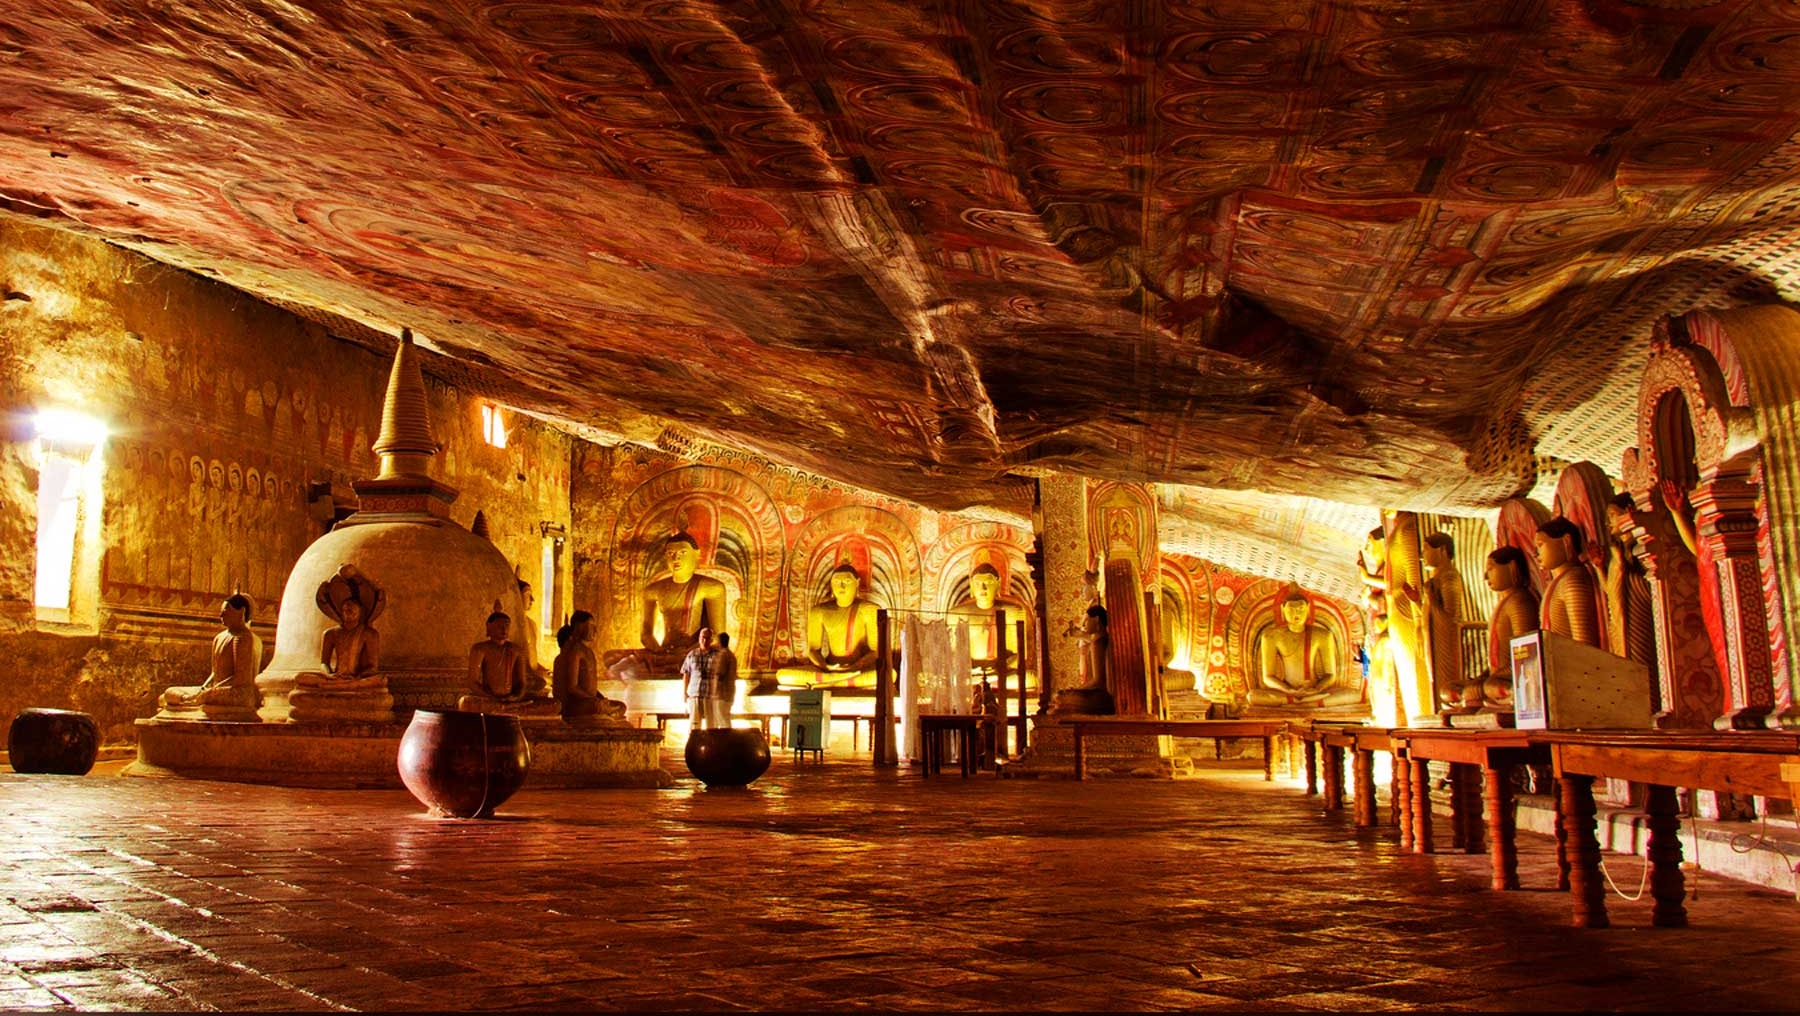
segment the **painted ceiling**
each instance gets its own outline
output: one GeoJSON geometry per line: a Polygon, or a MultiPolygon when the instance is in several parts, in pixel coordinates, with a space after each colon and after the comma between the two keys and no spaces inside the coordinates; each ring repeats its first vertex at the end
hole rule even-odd
{"type": "Polygon", "coordinates": [[[1616,472],[1651,326],[1662,314],[1790,296],[1800,210],[1800,4],[1727,0],[1167,0],[693,0],[686,2],[11,0],[0,18],[0,210],[95,235],[334,323],[393,335],[403,325],[509,403],[601,438],[690,447],[714,441],[937,508],[1025,509],[1030,476],[1048,470],[1184,486],[1167,515],[1200,529],[1243,524],[1245,496],[1267,496],[1296,532],[1313,504],[1383,505],[1477,514],[1530,487],[1548,462],[1589,458],[1616,472]],[[1256,492],[1212,504],[1205,490],[1256,492]]]}

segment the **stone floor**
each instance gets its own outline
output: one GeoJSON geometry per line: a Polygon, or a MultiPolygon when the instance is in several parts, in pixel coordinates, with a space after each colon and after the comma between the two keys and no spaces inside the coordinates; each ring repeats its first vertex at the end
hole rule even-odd
{"type": "MultiPolygon", "coordinates": [[[[1486,856],[1399,854],[1392,829],[1360,834],[1287,783],[1263,784],[1257,772],[1212,770],[1182,781],[1000,781],[991,776],[929,779],[848,759],[797,768],[783,758],[749,791],[706,791],[669,757],[678,784],[667,791],[522,791],[490,822],[433,821],[403,792],[306,791],[203,782],[0,775],[0,1008],[174,1010],[735,1010],[1789,1010],[1800,1006],[1800,902],[1771,890],[1703,876],[1687,929],[1651,929],[1649,900],[1610,899],[1613,929],[1572,930],[1566,896],[1550,891],[1554,855],[1548,838],[1521,835],[1523,892],[1491,893],[1486,856]]],[[[1609,865],[1620,884],[1635,889],[1642,862],[1619,854],[1609,865]]]]}

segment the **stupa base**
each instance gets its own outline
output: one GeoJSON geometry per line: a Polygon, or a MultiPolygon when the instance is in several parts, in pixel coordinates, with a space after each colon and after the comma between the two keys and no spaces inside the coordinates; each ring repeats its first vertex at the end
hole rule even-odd
{"type": "MultiPolygon", "coordinates": [[[[125,769],[126,775],[204,779],[283,786],[337,789],[402,789],[397,763],[399,745],[407,725],[397,722],[232,723],[201,720],[139,719],[138,759],[125,769]]],[[[661,766],[660,731],[621,726],[586,729],[535,723],[525,727],[532,755],[526,789],[617,787],[660,788],[670,786],[674,779],[661,766]]]]}

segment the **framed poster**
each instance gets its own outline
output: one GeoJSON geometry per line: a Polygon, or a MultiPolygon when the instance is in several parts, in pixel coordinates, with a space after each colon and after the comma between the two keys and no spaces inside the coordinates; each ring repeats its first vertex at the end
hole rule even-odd
{"type": "Polygon", "coordinates": [[[1537,631],[1513,638],[1510,643],[1512,671],[1515,727],[1519,729],[1547,729],[1547,713],[1544,677],[1543,632],[1537,631]]]}

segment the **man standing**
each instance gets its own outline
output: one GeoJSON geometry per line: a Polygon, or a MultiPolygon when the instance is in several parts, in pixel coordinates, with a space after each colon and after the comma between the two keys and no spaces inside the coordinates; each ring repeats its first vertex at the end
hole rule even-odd
{"type": "Polygon", "coordinates": [[[735,697],[738,663],[734,651],[730,649],[730,635],[722,632],[717,635],[719,654],[713,682],[713,698],[719,719],[718,725],[729,726],[731,710],[735,697]]]}
{"type": "MultiPolygon", "coordinates": [[[[685,656],[679,672],[685,681],[685,689],[693,730],[729,726],[729,701],[722,704],[716,696],[715,689],[727,651],[715,645],[712,628],[704,626],[698,630],[696,646],[685,656]]],[[[732,664],[735,671],[735,659],[732,664]]]]}

